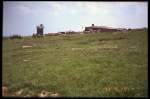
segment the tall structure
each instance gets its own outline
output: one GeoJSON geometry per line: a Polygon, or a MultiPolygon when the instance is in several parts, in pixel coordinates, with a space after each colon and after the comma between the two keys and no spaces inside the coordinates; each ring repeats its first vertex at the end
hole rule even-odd
{"type": "Polygon", "coordinates": [[[37,35],[43,35],[43,32],[44,28],[43,24],[39,24],[41,25],[37,26],[37,35]]]}

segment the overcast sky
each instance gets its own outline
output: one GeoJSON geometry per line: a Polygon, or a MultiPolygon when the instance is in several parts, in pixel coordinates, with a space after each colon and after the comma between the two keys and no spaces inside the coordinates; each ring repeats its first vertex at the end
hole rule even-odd
{"type": "Polygon", "coordinates": [[[15,1],[4,1],[3,4],[3,35],[5,36],[9,36],[14,34],[27,35],[31,35],[36,32],[36,26],[40,24],[42,24],[45,26],[44,30],[44,34],[52,32],[67,31],[67,30],[80,31],[84,30],[84,27],[89,26],[91,26],[91,24],[94,24],[98,26],[105,26],[125,28],[135,28],[148,27],[148,3],[146,2],[66,2],[68,1],[60,2],[43,2],[38,1],[34,2],[20,1],[21,2],[15,1]]]}

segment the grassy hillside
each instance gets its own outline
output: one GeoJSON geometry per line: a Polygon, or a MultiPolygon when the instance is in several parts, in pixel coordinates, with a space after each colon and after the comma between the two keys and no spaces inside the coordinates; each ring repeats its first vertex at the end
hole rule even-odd
{"type": "Polygon", "coordinates": [[[82,96],[91,97],[89,96],[95,97],[112,96],[110,97],[123,96],[131,97],[134,96],[148,96],[148,74],[148,36],[147,30],[142,30],[140,31],[130,31],[126,33],[114,32],[116,33],[109,33],[87,34],[74,34],[65,36],[61,35],[57,36],[52,36],[41,38],[34,39],[30,37],[25,38],[21,39],[8,40],[3,40],[2,59],[3,59],[2,64],[2,80],[3,84],[7,84],[11,94],[21,90],[23,91],[18,95],[23,96],[36,96],[43,90],[50,92],[54,92],[59,94],[60,96],[65,97],[69,96],[70,97],[82,96]],[[22,48],[23,45],[32,45],[32,48],[22,48]]]}

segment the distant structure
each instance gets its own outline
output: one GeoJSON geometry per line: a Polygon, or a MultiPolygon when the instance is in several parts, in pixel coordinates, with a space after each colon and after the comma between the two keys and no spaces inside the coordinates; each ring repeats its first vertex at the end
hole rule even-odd
{"type": "Polygon", "coordinates": [[[39,36],[43,36],[43,32],[44,28],[43,24],[39,24],[41,25],[37,26],[37,35],[39,36]]]}
{"type": "Polygon", "coordinates": [[[119,28],[115,28],[104,26],[95,26],[93,23],[92,26],[86,27],[85,26],[85,31],[84,32],[96,33],[97,32],[113,32],[125,30],[126,29],[119,28]]]}

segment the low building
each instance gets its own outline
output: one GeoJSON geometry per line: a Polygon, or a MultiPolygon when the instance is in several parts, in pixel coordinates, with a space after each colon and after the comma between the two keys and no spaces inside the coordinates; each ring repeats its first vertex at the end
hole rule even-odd
{"type": "Polygon", "coordinates": [[[119,32],[120,31],[125,32],[129,30],[125,28],[117,28],[119,32]]]}
{"type": "Polygon", "coordinates": [[[83,32],[91,32],[89,33],[93,32],[91,33],[102,32],[112,32],[121,31],[119,29],[105,26],[94,26],[94,24],[91,25],[93,26],[85,27],[85,31],[83,32]]]}

